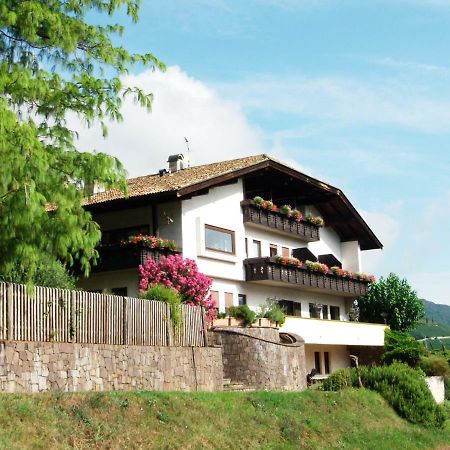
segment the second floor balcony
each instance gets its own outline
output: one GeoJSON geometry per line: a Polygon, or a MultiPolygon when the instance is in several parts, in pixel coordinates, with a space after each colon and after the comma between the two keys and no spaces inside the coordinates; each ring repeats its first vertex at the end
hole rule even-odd
{"type": "Polygon", "coordinates": [[[166,256],[180,252],[168,249],[150,248],[141,243],[136,244],[129,244],[125,245],[121,244],[106,245],[98,248],[99,256],[98,264],[92,268],[92,272],[101,272],[117,270],[133,269],[137,270],[138,266],[142,264],[149,258],[159,261],[162,256],[166,256]]]}
{"type": "Polygon", "coordinates": [[[320,239],[319,226],[315,225],[304,220],[299,221],[289,217],[277,211],[271,211],[258,207],[253,200],[245,200],[241,202],[244,223],[253,226],[266,229],[282,234],[287,234],[291,236],[297,237],[303,241],[308,242],[318,241],[320,239]]]}
{"type": "Polygon", "coordinates": [[[329,293],[347,297],[357,297],[366,294],[368,289],[368,281],[342,277],[329,273],[320,273],[311,271],[304,267],[287,266],[277,262],[275,258],[269,257],[260,257],[258,258],[249,258],[244,261],[246,281],[272,285],[285,285],[295,286],[307,290],[321,291],[324,293],[329,293]]]}

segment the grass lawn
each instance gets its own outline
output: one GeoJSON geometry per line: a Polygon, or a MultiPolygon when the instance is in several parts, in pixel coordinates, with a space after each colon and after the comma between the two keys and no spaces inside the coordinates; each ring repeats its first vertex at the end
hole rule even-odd
{"type": "Polygon", "coordinates": [[[450,449],[450,425],[448,420],[444,430],[428,429],[413,425],[398,417],[378,394],[365,390],[350,390],[339,392],[322,392],[314,390],[301,393],[262,392],[240,393],[160,393],[143,391],[75,394],[61,393],[37,394],[0,394],[0,449],[20,449],[109,448],[113,449],[136,448],[234,449],[245,448],[286,449],[302,448],[311,449],[349,448],[368,449],[450,449]]]}

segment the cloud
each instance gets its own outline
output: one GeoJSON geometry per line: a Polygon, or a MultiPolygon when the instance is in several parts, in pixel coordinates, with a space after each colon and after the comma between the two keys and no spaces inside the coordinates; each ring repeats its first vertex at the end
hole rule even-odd
{"type": "Polygon", "coordinates": [[[380,211],[374,212],[363,210],[359,211],[362,216],[369,226],[380,240],[384,246],[383,250],[372,250],[362,252],[362,267],[364,272],[369,273],[379,273],[384,274],[386,268],[382,263],[386,260],[387,256],[394,251],[394,247],[399,237],[401,227],[401,223],[396,218],[401,207],[400,203],[399,204],[388,205],[385,211],[380,211]]]}
{"type": "Polygon", "coordinates": [[[368,125],[390,125],[432,133],[447,132],[450,128],[450,91],[442,89],[434,92],[430,86],[415,80],[408,81],[398,78],[380,77],[363,79],[333,76],[327,77],[321,76],[315,77],[300,74],[296,75],[278,76],[259,75],[229,83],[216,84],[217,89],[227,98],[238,99],[247,111],[260,114],[266,117],[281,114],[290,114],[298,118],[320,120],[337,123],[343,126],[368,125]]]}
{"type": "Polygon", "coordinates": [[[108,137],[104,140],[98,128],[87,129],[80,122],[73,119],[70,125],[79,131],[80,137],[78,144],[79,149],[103,151],[118,157],[124,164],[131,176],[147,174],[165,167],[168,155],[176,153],[186,153],[185,136],[190,140],[191,158],[196,165],[204,163],[263,152],[263,143],[262,132],[256,127],[251,125],[237,102],[226,99],[200,81],[190,77],[178,67],[169,67],[165,73],[148,71],[125,78],[124,82],[128,85],[136,85],[154,94],[153,113],[148,113],[130,100],[125,101],[122,110],[124,121],[120,123],[110,123],[108,137]]]}

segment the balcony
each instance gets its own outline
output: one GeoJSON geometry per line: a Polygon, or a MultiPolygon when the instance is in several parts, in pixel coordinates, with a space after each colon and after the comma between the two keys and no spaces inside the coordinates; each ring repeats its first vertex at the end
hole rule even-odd
{"type": "Polygon", "coordinates": [[[304,241],[309,242],[318,241],[320,238],[319,231],[319,227],[303,220],[299,221],[289,218],[285,215],[279,212],[270,211],[259,207],[254,204],[253,200],[245,200],[241,202],[244,224],[246,224],[260,228],[268,229],[279,233],[297,237],[304,241]]]}
{"type": "Polygon", "coordinates": [[[297,286],[303,289],[317,291],[348,297],[355,297],[367,294],[368,284],[366,281],[344,278],[331,274],[324,274],[293,266],[287,266],[277,262],[272,257],[263,257],[261,258],[251,258],[244,260],[246,281],[272,285],[286,285],[297,286]]]}
{"type": "Polygon", "coordinates": [[[280,331],[298,334],[304,339],[306,344],[339,345],[374,346],[384,346],[384,334],[386,325],[344,321],[339,321],[291,317],[288,316],[280,331]]]}
{"type": "Polygon", "coordinates": [[[179,253],[168,249],[153,249],[141,244],[126,245],[116,244],[105,246],[98,248],[99,256],[98,264],[92,268],[92,272],[103,272],[107,271],[131,269],[135,268],[137,270],[138,266],[146,261],[147,257],[158,261],[163,256],[179,253]]]}

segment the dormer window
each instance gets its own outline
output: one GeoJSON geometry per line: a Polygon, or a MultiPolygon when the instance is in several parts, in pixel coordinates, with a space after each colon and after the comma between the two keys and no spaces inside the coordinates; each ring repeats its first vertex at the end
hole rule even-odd
{"type": "Polygon", "coordinates": [[[206,250],[214,251],[219,252],[231,254],[235,255],[235,235],[234,231],[210,225],[205,224],[205,246],[206,250]]]}

